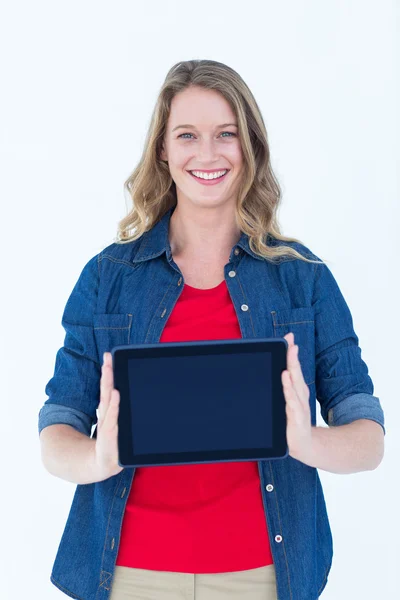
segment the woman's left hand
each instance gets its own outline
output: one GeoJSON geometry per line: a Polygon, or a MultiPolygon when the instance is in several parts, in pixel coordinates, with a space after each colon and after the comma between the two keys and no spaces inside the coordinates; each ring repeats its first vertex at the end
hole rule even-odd
{"type": "Polygon", "coordinates": [[[286,431],[289,454],[292,457],[306,464],[310,464],[312,455],[312,435],[311,414],[309,402],[310,391],[304,379],[300,363],[298,359],[298,346],[294,344],[294,334],[291,332],[283,337],[288,342],[287,357],[287,369],[282,372],[282,381],[284,394],[286,402],[286,408],[287,426],[286,431]]]}

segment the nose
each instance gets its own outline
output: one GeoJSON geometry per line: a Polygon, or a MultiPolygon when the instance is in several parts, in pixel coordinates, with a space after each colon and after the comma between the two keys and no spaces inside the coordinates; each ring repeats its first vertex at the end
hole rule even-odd
{"type": "Polygon", "coordinates": [[[216,146],[216,142],[212,139],[203,138],[199,143],[197,147],[197,157],[200,163],[208,164],[214,162],[218,155],[216,146]]]}

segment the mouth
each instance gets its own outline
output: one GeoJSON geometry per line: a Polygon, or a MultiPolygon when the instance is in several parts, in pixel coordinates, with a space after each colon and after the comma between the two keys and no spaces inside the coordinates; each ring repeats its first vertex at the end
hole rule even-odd
{"type": "MultiPolygon", "coordinates": [[[[230,171],[230,169],[222,169],[219,171],[208,172],[212,175],[212,177],[206,178],[194,175],[194,173],[199,171],[187,171],[193,178],[201,184],[206,185],[214,185],[223,181],[226,177],[230,171]],[[213,173],[221,173],[219,176],[215,177],[213,173]]],[[[207,173],[206,171],[201,173],[207,173]]]]}

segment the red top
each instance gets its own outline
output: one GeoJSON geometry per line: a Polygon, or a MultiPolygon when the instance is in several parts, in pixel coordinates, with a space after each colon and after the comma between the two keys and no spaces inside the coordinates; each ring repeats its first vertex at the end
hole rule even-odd
{"type": "MultiPolygon", "coordinates": [[[[238,571],[256,568],[273,563],[262,497],[257,461],[242,461],[166,466],[137,467],[127,502],[122,525],[120,544],[116,565],[153,570],[192,573],[212,573],[238,571]]],[[[235,311],[225,281],[215,288],[204,290],[185,285],[183,290],[163,331],[160,342],[230,339],[242,338],[235,311]]]]}

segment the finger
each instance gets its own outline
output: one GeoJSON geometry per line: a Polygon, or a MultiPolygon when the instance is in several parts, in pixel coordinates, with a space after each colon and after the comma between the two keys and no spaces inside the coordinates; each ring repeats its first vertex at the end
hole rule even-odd
{"type": "Polygon", "coordinates": [[[293,332],[290,332],[283,337],[285,338],[288,343],[288,349],[289,351],[290,347],[294,345],[294,336],[293,332]]]}
{"type": "Polygon", "coordinates": [[[104,427],[106,431],[112,431],[116,427],[118,427],[119,399],[120,401],[119,390],[113,389],[111,393],[110,402],[105,419],[104,423],[104,427]]]}
{"type": "Polygon", "coordinates": [[[309,401],[309,396],[310,394],[308,386],[305,381],[303,373],[301,368],[301,364],[298,358],[298,347],[296,344],[291,350],[291,355],[289,361],[289,371],[294,391],[303,410],[307,412],[310,410],[309,401]]]}
{"type": "Polygon", "coordinates": [[[286,403],[286,414],[289,421],[288,423],[295,427],[303,426],[304,422],[304,409],[302,405],[301,397],[297,394],[295,390],[292,382],[290,382],[290,375],[287,371],[283,373],[284,387],[284,392],[286,403]]]}
{"type": "Polygon", "coordinates": [[[298,402],[297,394],[295,392],[291,378],[290,373],[286,370],[282,372],[282,381],[284,392],[285,399],[290,409],[295,409],[298,402]]]}
{"type": "Polygon", "coordinates": [[[298,356],[299,349],[298,345],[293,345],[288,351],[288,369],[291,375],[294,387],[306,385],[305,384],[300,362],[298,356]]]}
{"type": "Polygon", "coordinates": [[[101,421],[105,421],[104,420],[106,416],[110,400],[111,392],[113,386],[112,383],[112,377],[110,373],[110,367],[108,363],[108,360],[105,356],[105,361],[102,366],[101,372],[100,389],[100,397],[99,412],[101,421]]]}
{"type": "Polygon", "coordinates": [[[294,347],[294,336],[293,332],[290,332],[284,336],[284,338],[287,342],[288,343],[287,354],[287,368],[288,370],[290,365],[291,367],[291,362],[289,366],[290,359],[288,358],[291,357],[292,348],[294,347]]]}
{"type": "Polygon", "coordinates": [[[110,379],[112,387],[114,387],[113,370],[112,357],[111,353],[107,353],[108,357],[108,363],[110,370],[110,379]]]}
{"type": "Polygon", "coordinates": [[[109,369],[108,372],[112,388],[113,386],[113,371],[112,360],[112,356],[110,352],[106,352],[104,353],[105,363],[106,367],[109,369]]]}

